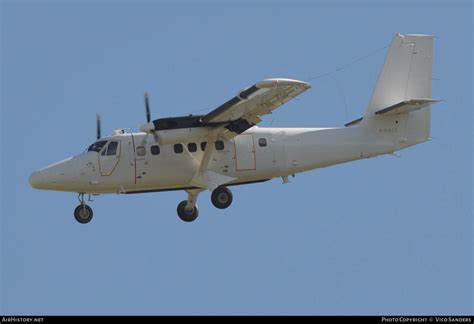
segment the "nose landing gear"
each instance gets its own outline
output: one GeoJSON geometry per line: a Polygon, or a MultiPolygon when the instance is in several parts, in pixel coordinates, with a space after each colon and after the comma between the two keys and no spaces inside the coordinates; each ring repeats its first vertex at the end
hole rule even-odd
{"type": "Polygon", "coordinates": [[[89,223],[92,219],[93,215],[93,211],[91,207],[85,204],[81,204],[76,207],[74,211],[74,216],[76,220],[77,221],[82,224],[84,224],[89,223]]]}
{"type": "Polygon", "coordinates": [[[79,198],[80,205],[77,206],[74,211],[74,216],[76,220],[77,221],[82,224],[84,224],[88,223],[92,220],[93,216],[93,212],[92,208],[85,203],[84,198],[84,193],[79,193],[78,200],[79,198]]]}

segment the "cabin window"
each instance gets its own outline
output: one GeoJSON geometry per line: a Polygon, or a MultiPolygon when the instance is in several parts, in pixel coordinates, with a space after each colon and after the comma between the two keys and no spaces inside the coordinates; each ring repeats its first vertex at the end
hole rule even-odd
{"type": "Polygon", "coordinates": [[[215,149],[218,150],[223,150],[224,148],[224,142],[220,140],[219,140],[215,142],[215,149]]]}
{"type": "Polygon", "coordinates": [[[179,154],[180,153],[184,152],[183,151],[183,147],[182,144],[175,144],[174,147],[174,152],[179,154]]]}
{"type": "Polygon", "coordinates": [[[195,152],[197,151],[197,147],[196,143],[190,143],[189,142],[188,147],[189,152],[195,152]]]}
{"type": "Polygon", "coordinates": [[[145,147],[141,146],[140,146],[136,148],[136,155],[139,156],[144,156],[146,155],[146,151],[145,147]]]}
{"type": "Polygon", "coordinates": [[[160,153],[160,147],[158,145],[154,145],[150,147],[151,153],[153,155],[159,155],[160,153]]]}
{"type": "Polygon", "coordinates": [[[259,138],[258,141],[259,146],[262,147],[266,147],[267,145],[267,140],[264,138],[259,138]]]}
{"type": "Polygon", "coordinates": [[[200,145],[202,151],[205,151],[206,146],[207,142],[201,142],[200,145]]]}
{"type": "Polygon", "coordinates": [[[92,151],[99,152],[107,142],[108,141],[97,141],[88,147],[88,151],[92,151]]]}

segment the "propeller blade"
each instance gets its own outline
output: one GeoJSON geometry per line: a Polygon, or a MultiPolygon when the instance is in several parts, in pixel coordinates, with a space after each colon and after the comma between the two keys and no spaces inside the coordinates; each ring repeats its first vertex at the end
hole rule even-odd
{"type": "Polygon", "coordinates": [[[96,135],[97,139],[100,139],[101,137],[101,118],[99,114],[97,114],[96,117],[96,135]]]}
{"type": "MultiPolygon", "coordinates": [[[[151,122],[151,115],[150,110],[148,93],[146,91],[144,95],[145,102],[145,106],[146,118],[147,124],[143,125],[140,129],[142,132],[153,135],[155,142],[159,143],[159,137],[157,133],[155,131],[155,126],[153,122],[151,122]]],[[[144,140],[146,141],[146,136],[144,140]]]]}
{"type": "Polygon", "coordinates": [[[145,101],[146,117],[147,123],[150,123],[151,119],[150,109],[149,104],[148,94],[149,93],[145,92],[145,101]]]}

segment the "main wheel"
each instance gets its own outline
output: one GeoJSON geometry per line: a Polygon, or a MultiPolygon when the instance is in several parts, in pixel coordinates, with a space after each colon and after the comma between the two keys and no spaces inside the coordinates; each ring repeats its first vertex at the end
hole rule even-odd
{"type": "Polygon", "coordinates": [[[88,223],[92,220],[93,216],[93,212],[92,208],[85,204],[80,204],[75,208],[74,213],[75,220],[82,224],[84,224],[88,223]]]}
{"type": "Polygon", "coordinates": [[[212,192],[211,199],[212,203],[216,208],[223,209],[228,208],[231,204],[233,200],[233,196],[231,191],[226,187],[218,187],[212,192]]]}
{"type": "Polygon", "coordinates": [[[177,213],[180,219],[185,222],[191,222],[195,220],[198,217],[199,213],[198,206],[196,205],[191,209],[186,209],[187,201],[185,200],[181,202],[180,202],[177,207],[177,213]]]}

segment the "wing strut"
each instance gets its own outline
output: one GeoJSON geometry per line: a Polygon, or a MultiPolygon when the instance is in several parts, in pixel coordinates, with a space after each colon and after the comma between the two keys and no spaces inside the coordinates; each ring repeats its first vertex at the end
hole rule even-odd
{"type": "Polygon", "coordinates": [[[213,171],[208,170],[209,163],[211,155],[214,150],[214,144],[218,137],[219,132],[216,130],[209,135],[204,153],[203,154],[198,171],[196,173],[192,179],[190,183],[191,185],[207,189],[211,191],[215,190],[219,186],[229,182],[237,178],[227,176],[213,171]]]}

